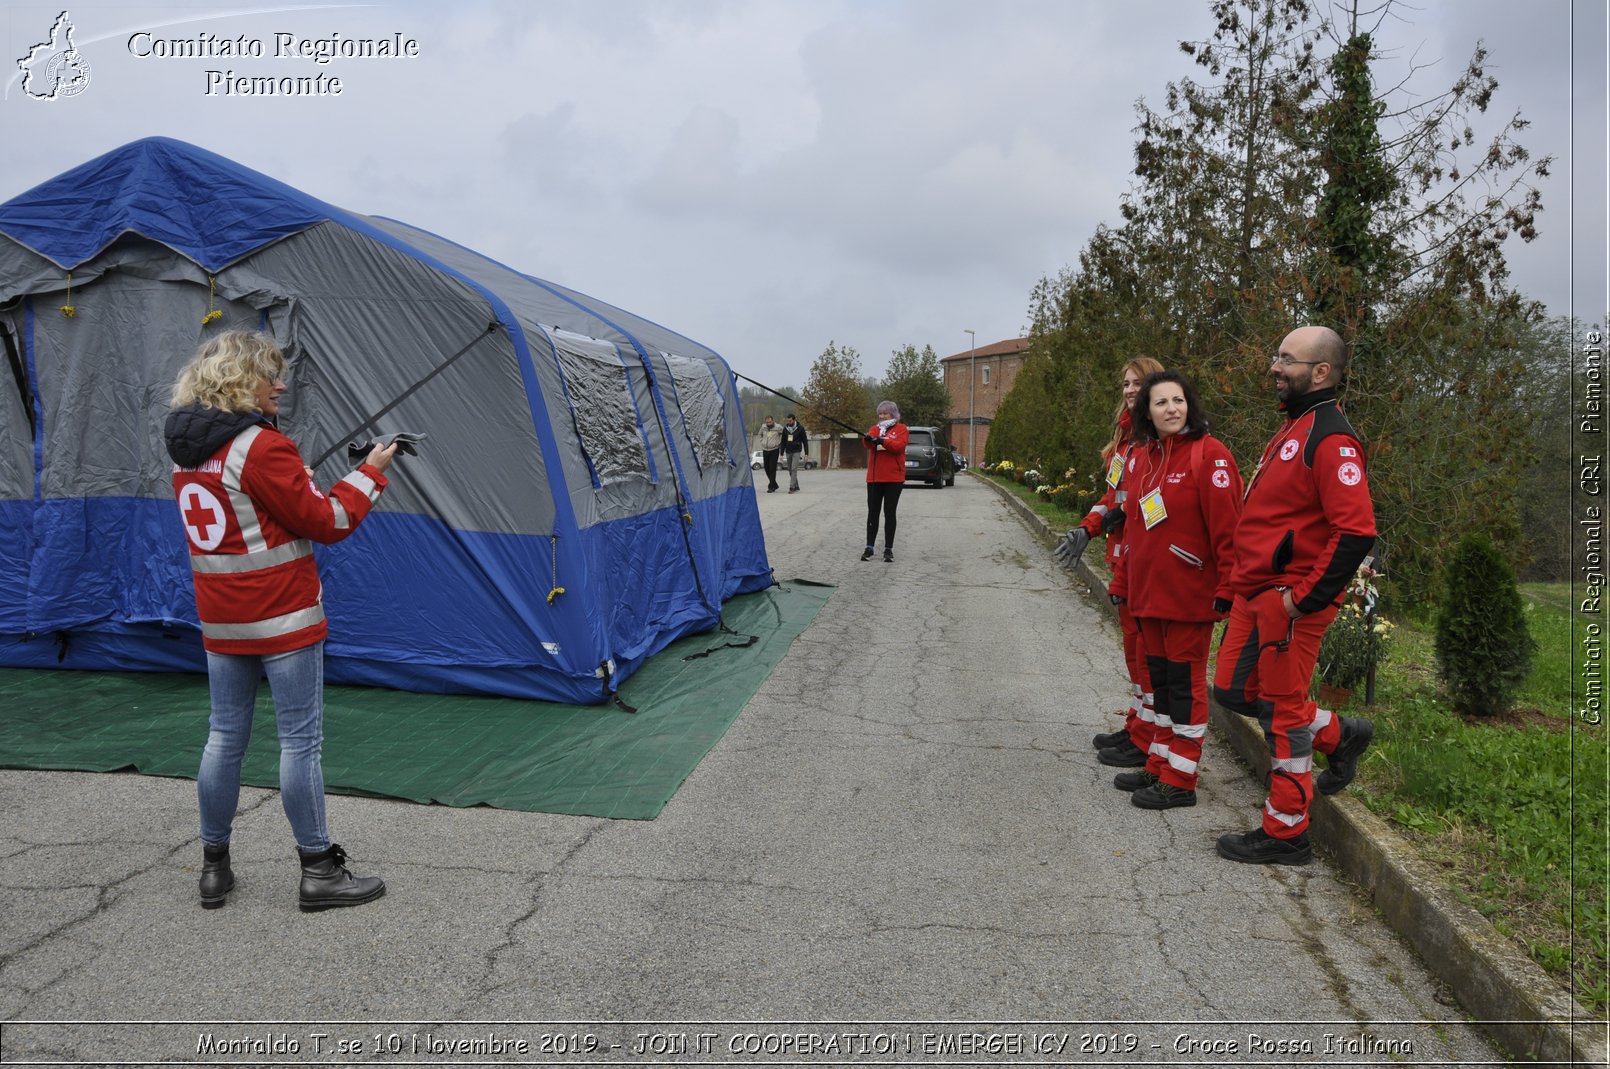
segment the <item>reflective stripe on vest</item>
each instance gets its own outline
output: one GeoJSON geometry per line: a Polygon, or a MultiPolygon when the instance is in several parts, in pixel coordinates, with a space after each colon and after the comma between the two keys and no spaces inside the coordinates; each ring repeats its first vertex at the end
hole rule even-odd
{"type": "Polygon", "coordinates": [[[275,567],[311,555],[313,551],[311,542],[305,539],[298,539],[273,548],[242,554],[224,554],[192,555],[191,562],[193,572],[205,574],[241,574],[275,567]]]}
{"type": "Polygon", "coordinates": [[[281,637],[324,622],[325,616],[321,603],[265,620],[243,623],[215,623],[202,621],[202,631],[204,638],[220,640],[260,640],[281,637]]]}
{"type": "Polygon", "coordinates": [[[261,425],[254,424],[236,436],[232,442],[225,460],[222,476],[223,486],[228,495],[248,554],[262,553],[268,549],[252,500],[241,488],[243,470],[250,447],[262,430],[261,425]]]}

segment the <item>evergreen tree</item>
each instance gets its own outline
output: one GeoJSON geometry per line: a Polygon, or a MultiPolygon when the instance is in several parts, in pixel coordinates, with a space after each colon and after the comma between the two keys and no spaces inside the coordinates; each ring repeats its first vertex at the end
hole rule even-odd
{"type": "Polygon", "coordinates": [[[880,389],[879,399],[888,398],[898,404],[906,425],[945,427],[949,418],[950,398],[942,377],[938,357],[931,345],[925,345],[920,355],[914,345],[909,344],[893,352],[880,389]]]}
{"type": "Polygon", "coordinates": [[[1512,569],[1487,536],[1474,532],[1463,537],[1445,571],[1441,602],[1436,620],[1435,650],[1439,673],[1457,710],[1483,716],[1506,712],[1512,707],[1514,695],[1529,674],[1536,645],[1526,626],[1524,607],[1512,569]]]}

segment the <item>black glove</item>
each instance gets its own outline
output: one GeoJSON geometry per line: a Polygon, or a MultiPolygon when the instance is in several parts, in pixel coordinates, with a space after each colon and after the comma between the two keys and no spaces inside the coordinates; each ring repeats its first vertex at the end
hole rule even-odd
{"type": "Polygon", "coordinates": [[[881,444],[881,436],[875,437],[869,434],[862,434],[863,439],[868,448],[874,448],[881,444]]]}
{"type": "Polygon", "coordinates": [[[410,455],[418,455],[414,446],[429,436],[424,432],[397,432],[393,434],[378,436],[371,441],[349,443],[348,449],[349,459],[355,464],[362,464],[376,445],[387,445],[395,441],[399,452],[410,455]]]}
{"type": "Polygon", "coordinates": [[[1215,598],[1212,606],[1216,617],[1222,619],[1229,613],[1232,606],[1232,600],[1223,598],[1215,598]]]}
{"type": "Polygon", "coordinates": [[[1112,605],[1120,605],[1124,604],[1126,600],[1123,596],[1115,594],[1109,594],[1109,598],[1112,605]]]}
{"type": "Polygon", "coordinates": [[[1076,527],[1068,531],[1056,548],[1055,553],[1057,559],[1066,567],[1073,567],[1084,551],[1090,540],[1089,534],[1081,527],[1076,527]]]}
{"type": "Polygon", "coordinates": [[[1125,522],[1125,513],[1123,508],[1114,506],[1101,519],[1100,527],[1102,534],[1108,534],[1122,527],[1125,522]]]}

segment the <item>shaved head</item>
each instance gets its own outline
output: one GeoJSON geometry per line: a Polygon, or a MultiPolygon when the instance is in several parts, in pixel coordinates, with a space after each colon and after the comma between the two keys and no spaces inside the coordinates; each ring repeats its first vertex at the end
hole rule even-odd
{"type": "Polygon", "coordinates": [[[1336,378],[1346,369],[1349,358],[1346,345],[1338,333],[1329,327],[1311,325],[1299,328],[1288,335],[1287,342],[1292,348],[1303,350],[1305,359],[1328,362],[1336,372],[1330,378],[1336,378]]]}

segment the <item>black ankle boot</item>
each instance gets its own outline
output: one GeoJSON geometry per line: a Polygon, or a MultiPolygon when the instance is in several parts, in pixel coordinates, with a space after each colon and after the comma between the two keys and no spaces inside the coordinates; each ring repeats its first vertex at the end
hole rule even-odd
{"type": "Polygon", "coordinates": [[[299,893],[299,909],[304,912],[363,904],[385,895],[385,885],[381,879],[373,877],[354,877],[344,865],[348,857],[340,846],[333,844],[324,851],[309,853],[298,849],[301,862],[301,879],[299,893]]]}
{"type": "Polygon", "coordinates": [[[199,882],[201,904],[204,909],[214,909],[225,905],[227,895],[234,887],[234,879],[230,863],[229,844],[217,846],[203,844],[204,860],[199,882]]]}

